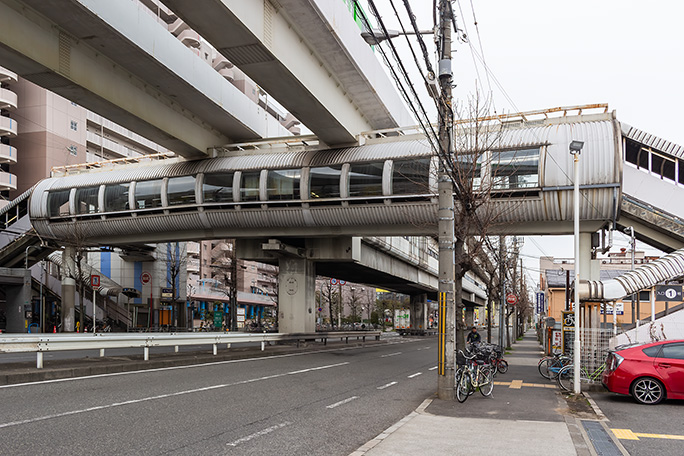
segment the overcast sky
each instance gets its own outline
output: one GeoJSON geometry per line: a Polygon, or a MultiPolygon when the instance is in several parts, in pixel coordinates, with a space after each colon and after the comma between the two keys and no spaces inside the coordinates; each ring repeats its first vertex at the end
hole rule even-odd
{"type": "MultiPolygon", "coordinates": [[[[609,109],[617,111],[618,120],[673,142],[684,145],[684,128],[680,125],[684,109],[684,36],[681,24],[684,13],[684,2],[673,0],[647,2],[630,0],[585,0],[563,1],[535,0],[459,0],[454,3],[458,26],[466,31],[470,44],[483,54],[491,73],[488,78],[482,65],[476,66],[468,44],[456,43],[453,65],[456,103],[463,103],[477,86],[491,94],[497,113],[514,112],[593,103],[609,103],[609,109]],[[494,83],[495,77],[507,95],[494,83]]],[[[538,280],[538,256],[573,257],[572,237],[547,237],[527,239],[524,247],[525,265],[534,281],[538,280]]],[[[410,0],[420,29],[432,29],[432,0],[410,0]]],[[[374,0],[389,28],[399,29],[388,0],[374,0]]],[[[626,236],[616,235],[616,247],[627,247],[626,236]]],[[[393,0],[405,21],[404,0],[393,0]]],[[[396,45],[407,49],[403,39],[395,39],[396,45]]],[[[653,253],[658,252],[639,243],[638,247],[653,253]]],[[[407,63],[414,61],[404,53],[407,63]]],[[[424,104],[431,105],[430,100],[424,97],[424,104]]]]}

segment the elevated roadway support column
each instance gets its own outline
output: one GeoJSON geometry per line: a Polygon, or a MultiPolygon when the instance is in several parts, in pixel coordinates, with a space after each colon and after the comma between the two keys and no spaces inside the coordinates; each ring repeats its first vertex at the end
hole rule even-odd
{"type": "Polygon", "coordinates": [[[465,308],[465,324],[469,331],[474,325],[474,306],[472,305],[466,305],[465,308]]]}
{"type": "Polygon", "coordinates": [[[6,324],[5,331],[9,333],[23,333],[27,332],[27,322],[25,318],[25,312],[31,310],[31,273],[29,269],[13,268],[0,268],[0,285],[5,289],[6,302],[0,305],[0,309],[4,310],[6,317],[6,324]]]}
{"type": "Polygon", "coordinates": [[[75,304],[76,282],[73,277],[77,274],[74,262],[74,247],[65,247],[62,256],[63,271],[62,272],[62,284],[61,297],[62,295],[61,309],[62,325],[61,332],[73,332],[75,329],[75,304]]]}
{"type": "Polygon", "coordinates": [[[283,256],[278,259],[279,271],[278,279],[279,283],[278,296],[278,330],[282,333],[314,332],[316,328],[315,323],[315,282],[316,278],[315,263],[304,258],[296,258],[283,256]]]}
{"type": "Polygon", "coordinates": [[[427,326],[427,294],[425,293],[410,295],[410,321],[412,330],[422,332],[426,330],[427,326]]]}

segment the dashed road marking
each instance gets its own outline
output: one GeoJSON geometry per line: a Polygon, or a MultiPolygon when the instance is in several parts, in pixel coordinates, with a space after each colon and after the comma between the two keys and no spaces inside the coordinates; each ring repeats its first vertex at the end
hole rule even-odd
{"type": "Polygon", "coordinates": [[[350,402],[356,399],[358,399],[358,396],[353,396],[349,398],[348,398],[333,404],[326,406],[326,408],[330,409],[335,408],[339,406],[350,402]]]}
{"type": "Polygon", "coordinates": [[[402,354],[402,352],[394,352],[396,353],[392,353],[379,356],[382,357],[382,358],[394,356],[402,354]]]}
{"type": "Polygon", "coordinates": [[[422,375],[422,372],[419,372],[408,376],[408,378],[414,378],[420,375],[422,375]]]}
{"type": "Polygon", "coordinates": [[[397,384],[399,383],[396,381],[394,381],[379,387],[377,387],[378,390],[382,390],[397,384]]]}
{"type": "Polygon", "coordinates": [[[640,438],[669,439],[668,440],[684,440],[684,435],[657,434],[649,433],[642,433],[634,432],[629,429],[610,429],[618,439],[625,440],[640,440],[640,438]]]}
{"type": "Polygon", "coordinates": [[[427,370],[431,371],[435,370],[439,367],[437,366],[435,366],[430,368],[427,370]]]}
{"type": "Polygon", "coordinates": [[[247,436],[241,438],[227,444],[227,446],[231,446],[234,447],[242,443],[244,443],[254,439],[254,438],[269,434],[270,433],[289,425],[293,423],[287,421],[282,423],[281,423],[262,430],[247,436]]]}

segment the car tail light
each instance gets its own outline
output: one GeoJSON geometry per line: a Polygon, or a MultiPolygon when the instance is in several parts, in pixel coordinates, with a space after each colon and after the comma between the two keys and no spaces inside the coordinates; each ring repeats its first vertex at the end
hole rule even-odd
{"type": "Polygon", "coordinates": [[[611,353],[607,361],[607,368],[609,371],[613,371],[617,369],[624,359],[625,358],[616,353],[611,353]]]}

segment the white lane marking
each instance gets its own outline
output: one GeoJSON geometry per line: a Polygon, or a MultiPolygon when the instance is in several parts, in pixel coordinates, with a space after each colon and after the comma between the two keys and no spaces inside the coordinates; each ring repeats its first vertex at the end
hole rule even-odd
{"type": "Polygon", "coordinates": [[[402,352],[394,352],[396,353],[392,353],[379,356],[381,357],[381,358],[394,356],[402,354],[402,352]]]}
{"type": "Polygon", "coordinates": [[[420,375],[422,375],[422,372],[419,372],[408,376],[408,378],[414,378],[420,375]]]}
{"type": "Polygon", "coordinates": [[[361,347],[349,347],[347,348],[337,348],[326,350],[319,350],[302,353],[294,353],[242,359],[221,361],[197,364],[148,369],[104,374],[99,374],[87,376],[47,380],[35,382],[29,382],[6,385],[0,385],[0,389],[12,388],[37,385],[75,381],[117,376],[132,375],[146,373],[151,373],[172,370],[189,369],[203,367],[209,367],[218,365],[256,361],[307,355],[338,351],[344,351],[357,349],[361,347]]]}
{"type": "Polygon", "coordinates": [[[435,370],[439,367],[437,366],[435,366],[430,368],[427,370],[431,371],[435,370]]]}
{"type": "Polygon", "coordinates": [[[378,390],[382,390],[394,385],[398,384],[397,380],[389,383],[379,387],[377,387],[378,390]]]}
{"type": "Polygon", "coordinates": [[[426,350],[432,348],[429,346],[423,348],[426,350]]]}
{"type": "Polygon", "coordinates": [[[348,398],[333,404],[326,406],[326,408],[331,409],[347,403],[352,401],[359,398],[357,397],[359,396],[353,396],[349,398],[348,398]]]}
{"type": "Polygon", "coordinates": [[[249,435],[236,440],[227,444],[227,446],[231,446],[234,447],[238,445],[249,441],[257,437],[263,436],[282,428],[292,424],[292,423],[287,421],[270,427],[249,435]]]}
{"type": "Polygon", "coordinates": [[[0,429],[20,425],[43,421],[56,418],[112,408],[122,406],[179,396],[202,392],[257,382],[277,378],[341,366],[349,364],[348,362],[334,364],[321,366],[295,371],[272,375],[229,383],[216,385],[154,396],[152,396],[104,405],[91,407],[83,409],[70,411],[49,415],[17,421],[5,423],[0,423],[0,429]]]}

